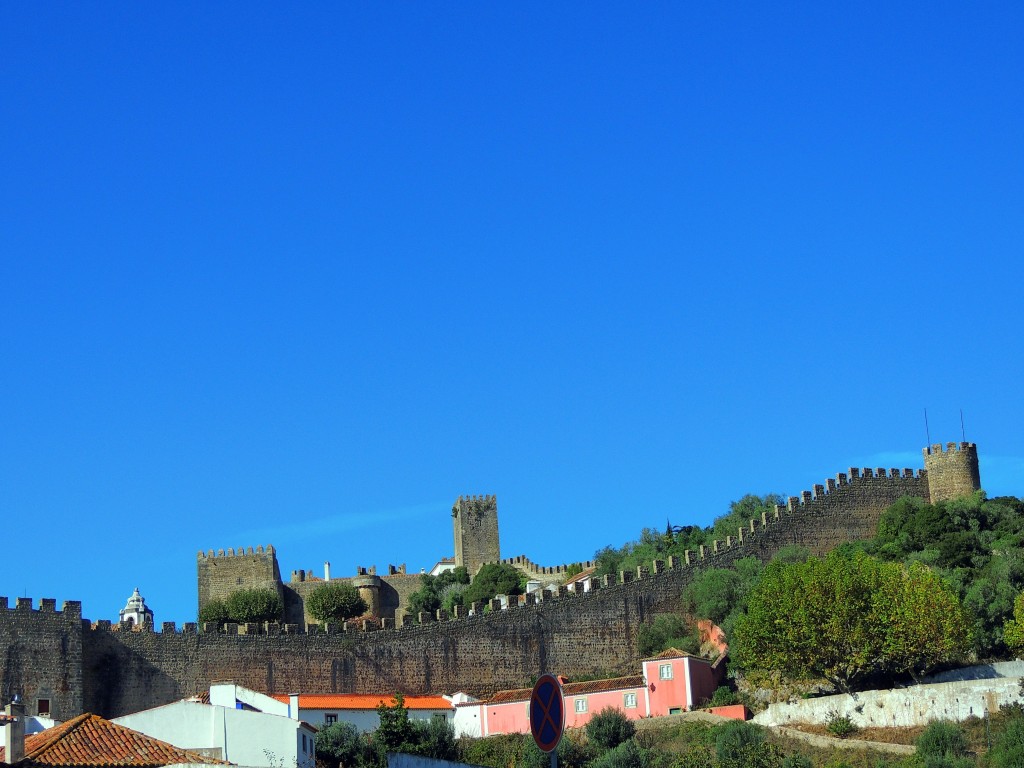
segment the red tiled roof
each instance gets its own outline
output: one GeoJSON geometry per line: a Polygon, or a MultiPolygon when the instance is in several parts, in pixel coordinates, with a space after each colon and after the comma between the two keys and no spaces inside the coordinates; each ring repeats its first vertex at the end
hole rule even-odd
{"type": "Polygon", "coordinates": [[[597,568],[598,567],[595,566],[587,568],[569,579],[563,583],[567,586],[590,577],[596,572],[597,568]]]}
{"type": "Polygon", "coordinates": [[[664,659],[689,657],[706,661],[708,660],[690,653],[672,647],[654,656],[643,659],[643,661],[661,660],[664,659]]]}
{"type": "MultiPolygon", "coordinates": [[[[299,694],[299,709],[373,710],[382,704],[393,707],[397,701],[394,697],[370,694],[299,694]]],[[[404,705],[408,710],[452,709],[451,702],[440,696],[405,696],[404,705]]],[[[289,701],[288,695],[274,695],[273,698],[284,703],[289,701]]]]}
{"type": "MultiPolygon", "coordinates": [[[[26,737],[25,744],[25,758],[16,765],[28,768],[33,766],[48,767],[94,766],[98,767],[129,766],[144,768],[152,768],[182,763],[228,765],[223,761],[207,757],[198,753],[178,748],[164,742],[111,722],[91,713],[86,713],[60,725],[26,737]]],[[[6,756],[0,747],[0,761],[4,761],[6,756]]]]}
{"type": "MultiPolygon", "coordinates": [[[[575,696],[608,691],[633,688],[641,688],[645,685],[642,674],[609,679],[563,684],[563,695],[568,696],[575,696]]],[[[526,701],[530,700],[532,689],[517,689],[497,692],[482,703],[489,704],[495,704],[526,701]]]]}

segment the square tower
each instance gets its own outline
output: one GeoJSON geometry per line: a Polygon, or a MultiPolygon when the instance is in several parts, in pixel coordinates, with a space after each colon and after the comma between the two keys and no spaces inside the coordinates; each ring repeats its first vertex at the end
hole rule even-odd
{"type": "Polygon", "coordinates": [[[483,564],[498,562],[500,558],[496,496],[492,495],[483,496],[459,496],[452,509],[455,549],[455,566],[465,566],[470,576],[474,576],[483,564]]]}

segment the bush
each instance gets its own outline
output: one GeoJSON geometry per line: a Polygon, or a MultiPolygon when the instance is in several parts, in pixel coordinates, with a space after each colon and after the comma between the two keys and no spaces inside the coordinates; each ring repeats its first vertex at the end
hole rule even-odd
{"type": "Polygon", "coordinates": [[[239,623],[256,623],[279,620],[283,611],[283,605],[281,599],[276,590],[269,588],[251,588],[237,591],[231,594],[226,601],[227,610],[231,621],[239,623]]]}
{"type": "Polygon", "coordinates": [[[841,717],[837,714],[833,714],[826,726],[826,729],[829,734],[837,738],[845,738],[855,733],[860,729],[847,717],[843,716],[841,717]]]}
{"type": "Polygon", "coordinates": [[[707,707],[714,707],[734,705],[740,703],[737,693],[726,686],[720,686],[714,692],[713,697],[704,705],[707,707]]]}
{"type": "Polygon", "coordinates": [[[332,768],[340,766],[349,767],[368,763],[369,750],[367,741],[362,737],[355,725],[344,722],[337,722],[321,728],[315,735],[315,749],[318,762],[322,761],[332,768]]]}
{"type": "Polygon", "coordinates": [[[360,596],[357,589],[350,584],[339,582],[326,582],[316,587],[310,594],[306,601],[306,607],[310,615],[319,622],[341,621],[364,614],[367,609],[367,604],[360,596]]]}
{"type": "Polygon", "coordinates": [[[594,744],[604,750],[612,749],[633,737],[635,730],[634,723],[630,720],[619,710],[612,707],[608,707],[595,714],[585,727],[588,739],[594,744]]]}
{"type": "Polygon", "coordinates": [[[452,723],[443,717],[437,716],[425,721],[411,721],[414,727],[414,739],[417,745],[416,750],[417,754],[430,758],[455,762],[459,757],[452,723]]]}
{"type": "Polygon", "coordinates": [[[726,724],[717,729],[715,744],[715,750],[719,763],[725,768],[745,768],[754,761],[754,757],[765,741],[765,731],[759,726],[740,721],[735,721],[726,724]]]}
{"type": "Polygon", "coordinates": [[[1018,768],[1024,765],[1024,718],[1014,717],[1009,720],[1005,729],[998,737],[990,754],[990,763],[993,768],[1018,768]]]}
{"type": "Polygon", "coordinates": [[[916,741],[918,754],[925,757],[934,756],[947,758],[958,757],[963,757],[969,754],[969,745],[965,732],[961,726],[948,721],[935,721],[928,725],[916,741]]]}
{"type": "Polygon", "coordinates": [[[798,754],[785,757],[782,762],[781,768],[814,768],[814,764],[810,758],[806,756],[798,754]]]}
{"type": "Polygon", "coordinates": [[[216,624],[219,628],[230,619],[226,603],[220,599],[215,599],[206,603],[199,612],[198,619],[200,623],[209,623],[216,624]]]}
{"type": "Polygon", "coordinates": [[[634,740],[630,739],[607,751],[591,763],[591,768],[647,768],[651,763],[651,750],[641,748],[634,740]]]}

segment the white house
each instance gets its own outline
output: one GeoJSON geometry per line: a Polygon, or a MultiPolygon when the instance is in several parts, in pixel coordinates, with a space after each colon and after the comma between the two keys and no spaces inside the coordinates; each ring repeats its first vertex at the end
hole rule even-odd
{"type": "Polygon", "coordinates": [[[298,707],[286,696],[284,702],[233,684],[215,684],[211,686],[208,703],[202,696],[117,718],[113,722],[176,746],[251,768],[279,768],[283,765],[299,768],[315,768],[314,727],[298,719],[298,707]]]}
{"type": "MultiPolygon", "coordinates": [[[[298,703],[298,715],[301,719],[321,727],[338,722],[352,723],[362,732],[375,730],[379,726],[378,705],[395,706],[395,697],[372,694],[302,694],[297,697],[298,703]]],[[[438,716],[452,723],[454,716],[452,697],[440,696],[411,696],[404,696],[404,703],[410,720],[429,720],[438,716]]],[[[290,699],[286,696],[274,696],[281,705],[290,699]]]]}

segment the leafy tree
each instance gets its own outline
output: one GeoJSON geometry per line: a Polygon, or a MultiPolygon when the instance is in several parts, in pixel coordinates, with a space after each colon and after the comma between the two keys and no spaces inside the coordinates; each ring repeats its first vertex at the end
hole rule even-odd
{"type": "Polygon", "coordinates": [[[835,551],[824,560],[812,558],[801,564],[770,563],[750,596],[747,614],[739,618],[731,647],[732,658],[745,669],[777,672],[792,679],[824,677],[844,691],[875,677],[923,673],[943,664],[964,658],[971,644],[970,620],[955,593],[937,575],[919,563],[907,567],[897,563],[885,563],[856,551],[850,555],[835,551]]]}
{"type": "Polygon", "coordinates": [[[1004,630],[1004,640],[1008,648],[1018,654],[1024,651],[1024,591],[1015,598],[1013,613],[1013,618],[1007,621],[1004,630]]]}
{"type": "Polygon", "coordinates": [[[280,619],[283,611],[283,605],[280,597],[276,590],[268,588],[252,588],[240,590],[233,593],[226,599],[226,605],[230,620],[239,623],[257,623],[276,620],[280,619]]]}
{"type": "Polygon", "coordinates": [[[592,717],[585,727],[588,739],[597,746],[605,750],[614,748],[633,737],[635,730],[633,722],[627,718],[621,710],[611,707],[606,707],[592,717]]]}
{"type": "Polygon", "coordinates": [[[325,762],[329,768],[348,768],[373,762],[370,755],[368,743],[353,723],[337,722],[321,728],[315,735],[315,749],[318,762],[325,762]]]}
{"type": "Polygon", "coordinates": [[[505,563],[491,563],[483,565],[468,588],[461,596],[467,605],[478,601],[487,601],[499,594],[512,595],[524,594],[525,588],[525,576],[513,566],[505,563]]]}
{"type": "Polygon", "coordinates": [[[357,589],[349,583],[331,581],[318,585],[310,594],[305,602],[306,608],[312,617],[323,624],[332,621],[341,621],[364,614],[367,609],[367,604],[360,596],[357,589]]]}
{"type": "Polygon", "coordinates": [[[460,604],[462,599],[457,603],[453,596],[445,605],[446,589],[451,594],[451,588],[457,585],[469,585],[470,579],[465,566],[459,566],[451,570],[443,572],[436,576],[422,573],[420,589],[410,595],[408,602],[407,613],[416,615],[420,612],[434,613],[443,606],[447,610],[451,610],[453,604],[460,604]]]}
{"type": "Polygon", "coordinates": [[[200,623],[210,623],[215,624],[219,627],[230,620],[228,609],[224,600],[218,599],[214,599],[207,602],[199,611],[198,619],[200,623]]]}
{"type": "Polygon", "coordinates": [[[459,757],[457,744],[453,725],[446,718],[438,716],[424,721],[412,721],[417,754],[438,760],[457,761],[459,757]]]}
{"type": "Polygon", "coordinates": [[[643,658],[652,656],[671,647],[697,655],[700,649],[700,643],[696,632],[683,617],[673,614],[661,614],[655,616],[651,623],[642,625],[637,632],[638,654],[643,658]]]}

